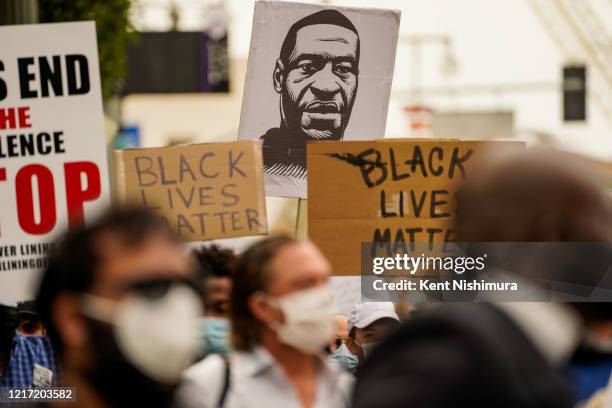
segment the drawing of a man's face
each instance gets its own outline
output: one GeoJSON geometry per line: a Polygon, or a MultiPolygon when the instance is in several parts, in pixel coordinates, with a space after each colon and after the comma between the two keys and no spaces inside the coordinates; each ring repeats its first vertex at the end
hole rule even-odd
{"type": "Polygon", "coordinates": [[[281,125],[289,129],[295,130],[308,139],[337,140],[341,139],[349,120],[358,84],[359,37],[349,21],[350,28],[340,25],[332,24],[327,22],[320,24],[312,24],[301,27],[294,32],[295,42],[292,47],[284,45],[274,71],[274,88],[280,95],[281,125]]]}

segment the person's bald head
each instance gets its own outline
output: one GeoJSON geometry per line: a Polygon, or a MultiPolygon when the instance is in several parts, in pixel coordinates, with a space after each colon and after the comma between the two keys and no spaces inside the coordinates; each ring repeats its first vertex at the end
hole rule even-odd
{"type": "Polygon", "coordinates": [[[541,150],[530,150],[492,163],[485,164],[475,171],[457,193],[457,238],[463,242],[537,242],[610,241],[612,229],[612,215],[608,199],[599,179],[587,163],[570,154],[541,150]]]}
{"type": "Polygon", "coordinates": [[[335,352],[340,346],[349,336],[348,325],[348,316],[341,313],[335,315],[334,319],[336,327],[336,332],[334,338],[330,344],[329,348],[331,352],[335,352]]]}

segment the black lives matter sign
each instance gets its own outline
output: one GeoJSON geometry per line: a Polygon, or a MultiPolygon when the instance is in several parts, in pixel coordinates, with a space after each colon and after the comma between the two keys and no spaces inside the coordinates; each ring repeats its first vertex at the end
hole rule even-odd
{"type": "Polygon", "coordinates": [[[193,144],[158,148],[115,150],[114,157],[116,176],[117,198],[122,203],[128,203],[159,212],[175,234],[185,240],[193,241],[265,234],[267,229],[261,146],[258,141],[237,141],[239,142],[193,144]]]}
{"type": "MultiPolygon", "coordinates": [[[[455,207],[454,187],[471,174],[470,170],[478,158],[492,149],[506,149],[521,148],[525,145],[520,142],[488,142],[424,139],[384,139],[370,142],[321,142],[308,144],[309,187],[309,200],[308,213],[310,238],[321,247],[332,263],[335,273],[342,275],[358,275],[361,270],[361,253],[362,243],[370,243],[373,249],[392,250],[414,250],[416,244],[428,244],[432,249],[435,243],[455,242],[453,226],[455,207]]],[[[390,256],[392,252],[380,254],[390,256]]]]}

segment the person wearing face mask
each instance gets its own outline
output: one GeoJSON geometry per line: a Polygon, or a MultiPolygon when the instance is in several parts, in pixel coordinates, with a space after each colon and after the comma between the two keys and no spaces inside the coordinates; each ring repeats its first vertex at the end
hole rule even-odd
{"type": "Polygon", "coordinates": [[[198,326],[203,313],[201,294],[193,280],[195,266],[192,259],[187,256],[164,223],[157,217],[143,210],[120,209],[109,212],[87,227],[69,231],[57,244],[42,278],[36,300],[37,309],[44,321],[48,322],[47,331],[59,356],[62,373],[61,386],[76,388],[76,407],[167,407],[172,403],[175,390],[183,370],[194,362],[199,351],[198,326]]]}
{"type": "Polygon", "coordinates": [[[230,296],[233,282],[231,268],[236,259],[234,250],[221,248],[216,245],[202,246],[202,248],[192,251],[200,267],[199,279],[202,284],[203,297],[205,308],[205,316],[202,320],[201,333],[201,340],[202,346],[201,357],[205,357],[211,354],[217,354],[226,355],[229,350],[229,332],[230,328],[229,317],[229,310],[230,296]]]}
{"type": "Polygon", "coordinates": [[[265,239],[253,245],[240,256],[235,269],[230,311],[232,330],[231,335],[233,350],[227,359],[214,355],[187,369],[178,397],[182,406],[242,408],[254,407],[321,408],[347,407],[352,386],[352,377],[339,366],[327,362],[323,354],[324,348],[334,336],[336,307],[327,282],[332,268],[329,263],[314,245],[285,236],[278,236],[265,239]]]}
{"type": "MultiPolygon", "coordinates": [[[[612,302],[588,302],[586,292],[605,292],[610,287],[609,256],[612,239],[612,212],[609,193],[591,164],[566,153],[540,149],[527,149],[504,157],[496,155],[479,163],[454,193],[456,201],[454,230],[456,241],[472,247],[489,247],[488,261],[502,258],[505,277],[520,283],[531,294],[515,297],[490,295],[473,302],[440,302],[410,320],[383,341],[364,364],[356,386],[353,402],[355,408],[420,407],[441,408],[462,406],[489,408],[545,407],[560,408],[578,407],[562,370],[578,346],[583,329],[594,329],[593,323],[612,319],[612,302]],[[500,251],[499,243],[523,244],[523,250],[500,251]],[[553,253],[539,248],[561,242],[563,250],[553,253]],[[579,287],[582,292],[570,290],[564,293],[560,287],[579,287]]],[[[597,329],[604,337],[607,331],[603,326],[597,329]]]]}
{"type": "Polygon", "coordinates": [[[336,315],[336,335],[334,339],[328,347],[329,354],[328,359],[329,361],[342,367],[347,371],[354,374],[359,362],[358,357],[350,351],[346,345],[346,342],[348,338],[348,317],[341,313],[336,315]]]}
{"type": "Polygon", "coordinates": [[[0,377],[0,387],[7,388],[20,388],[50,386],[54,384],[57,377],[57,366],[54,352],[50,342],[44,333],[44,326],[39,316],[36,312],[32,301],[19,302],[15,311],[17,327],[12,329],[11,343],[8,348],[9,352],[5,372],[0,377]]]}
{"type": "Polygon", "coordinates": [[[369,353],[376,345],[381,340],[392,330],[399,325],[400,321],[392,302],[359,302],[354,306],[349,315],[348,324],[348,330],[349,334],[346,342],[346,349],[361,362],[367,357],[369,353]]]}

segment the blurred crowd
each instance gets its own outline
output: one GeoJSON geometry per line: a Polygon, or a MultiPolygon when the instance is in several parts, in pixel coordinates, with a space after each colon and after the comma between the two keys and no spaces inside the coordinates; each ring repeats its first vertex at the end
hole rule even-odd
{"type": "MultiPolygon", "coordinates": [[[[267,236],[239,254],[210,244],[188,253],[156,216],[140,209],[114,209],[85,228],[68,232],[60,241],[44,272],[35,301],[0,306],[0,387],[74,386],[78,397],[74,407],[326,407],[612,407],[612,391],[607,391],[612,367],[612,303],[499,302],[425,303],[401,314],[391,302],[360,302],[346,315],[340,313],[328,282],[333,270],[320,249],[313,244],[287,236],[267,236]]],[[[612,209],[608,195],[587,166],[564,154],[535,150],[496,161],[465,182],[457,193],[457,237],[462,242],[610,242],[612,237],[612,209]]],[[[592,270],[575,271],[589,280],[592,270]]],[[[538,276],[521,275],[521,279],[537,281],[538,276]]]]}

